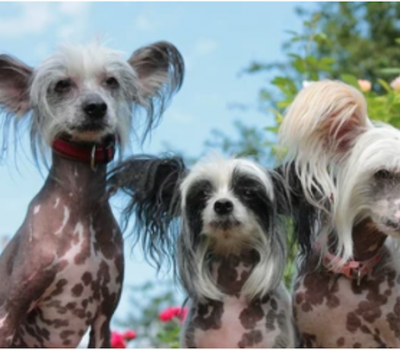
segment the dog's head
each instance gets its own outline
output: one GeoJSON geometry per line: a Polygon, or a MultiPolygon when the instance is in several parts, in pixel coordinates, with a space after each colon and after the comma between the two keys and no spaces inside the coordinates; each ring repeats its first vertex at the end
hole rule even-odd
{"type": "Polygon", "coordinates": [[[202,236],[212,244],[210,248],[222,252],[228,253],[239,249],[253,240],[269,234],[274,231],[271,226],[278,211],[276,202],[280,200],[274,190],[273,181],[269,173],[251,161],[242,159],[224,159],[217,157],[210,160],[197,163],[181,184],[182,204],[182,216],[185,227],[194,238],[202,236]]]}
{"type": "Polygon", "coordinates": [[[65,46],[39,64],[35,69],[10,56],[0,54],[0,106],[10,118],[14,116],[16,121],[21,120],[27,113],[32,112],[32,133],[50,145],[58,135],[66,134],[76,141],[97,142],[109,134],[116,134],[123,145],[128,141],[132,123],[134,107],[142,106],[147,112],[144,135],[156,124],[170,96],[181,86],[184,72],[184,62],[179,52],[171,43],[159,42],[135,51],[126,62],[119,53],[96,43],[85,47],[75,46],[65,46]]]}

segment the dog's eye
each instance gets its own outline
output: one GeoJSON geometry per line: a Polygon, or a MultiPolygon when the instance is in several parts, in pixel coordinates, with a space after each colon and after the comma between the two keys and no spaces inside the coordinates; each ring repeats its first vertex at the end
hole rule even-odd
{"type": "Polygon", "coordinates": [[[55,91],[59,93],[63,93],[68,91],[71,89],[72,85],[72,81],[69,79],[65,79],[58,81],[56,85],[55,86],[55,91]]]}
{"type": "Polygon", "coordinates": [[[112,89],[114,89],[120,86],[119,85],[119,84],[116,78],[112,77],[110,77],[105,80],[105,82],[106,86],[112,89]]]}
{"type": "Polygon", "coordinates": [[[200,190],[198,193],[198,197],[200,198],[204,198],[207,197],[208,193],[206,190],[200,190]]]}
{"type": "Polygon", "coordinates": [[[374,176],[375,178],[384,180],[385,179],[389,179],[391,177],[391,173],[389,171],[385,170],[380,170],[378,171],[374,174],[374,176]]]}
{"type": "Polygon", "coordinates": [[[242,190],[242,194],[247,197],[252,197],[254,194],[254,190],[249,188],[243,188],[242,190]]]}

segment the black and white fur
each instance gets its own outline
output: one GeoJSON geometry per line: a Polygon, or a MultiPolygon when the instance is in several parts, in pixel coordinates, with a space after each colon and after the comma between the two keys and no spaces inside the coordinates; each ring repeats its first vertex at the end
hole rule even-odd
{"type": "MultiPolygon", "coordinates": [[[[29,205],[25,221],[0,255],[0,347],[76,347],[90,327],[90,347],[110,347],[110,322],[120,298],[124,271],[122,235],[111,211],[106,190],[106,164],[92,164],[52,152],[52,163],[45,184],[29,205]]],[[[165,42],[159,42],[136,50],[126,62],[118,52],[96,44],[85,46],[65,46],[33,68],[8,55],[0,55],[0,103],[1,119],[4,124],[5,145],[11,124],[18,130],[22,121],[28,122],[32,147],[35,155],[43,159],[56,140],[60,138],[80,149],[92,149],[110,136],[117,139],[121,148],[128,143],[136,109],[144,109],[147,113],[145,121],[144,135],[155,126],[170,96],[181,86],[184,68],[182,56],[173,45],[165,42]]]]}
{"type": "Polygon", "coordinates": [[[136,213],[137,227],[147,241],[144,245],[155,254],[162,254],[168,251],[176,260],[179,279],[189,297],[190,310],[182,334],[182,346],[187,347],[293,347],[295,342],[288,295],[282,282],[282,276],[285,265],[286,253],[285,235],[287,227],[280,214],[289,212],[287,194],[280,176],[272,171],[268,171],[251,161],[243,159],[225,159],[218,156],[197,162],[191,170],[187,169],[181,159],[175,157],[155,158],[134,158],[125,162],[114,174],[111,181],[116,187],[126,191],[133,197],[125,215],[136,213]]]}

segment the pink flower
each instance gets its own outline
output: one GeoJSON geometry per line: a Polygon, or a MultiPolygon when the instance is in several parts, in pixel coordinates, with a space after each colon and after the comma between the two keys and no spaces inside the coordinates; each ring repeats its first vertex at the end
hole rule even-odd
{"type": "Polygon", "coordinates": [[[126,331],[123,335],[123,338],[128,341],[130,341],[136,338],[137,336],[136,332],[132,330],[130,330],[126,331]]]}
{"type": "Polygon", "coordinates": [[[118,332],[112,331],[111,334],[111,348],[126,348],[126,345],[125,340],[122,334],[118,332]]]}
{"type": "Polygon", "coordinates": [[[167,322],[171,321],[175,317],[180,319],[181,323],[184,320],[187,314],[187,308],[175,307],[169,307],[162,311],[159,315],[159,319],[163,322],[167,322]]]}
{"type": "Polygon", "coordinates": [[[398,77],[392,81],[390,85],[395,91],[400,91],[400,77],[398,77]]]}
{"type": "Polygon", "coordinates": [[[365,92],[367,92],[371,91],[371,86],[372,88],[371,82],[367,80],[358,80],[358,84],[359,84],[361,90],[365,92]]]}

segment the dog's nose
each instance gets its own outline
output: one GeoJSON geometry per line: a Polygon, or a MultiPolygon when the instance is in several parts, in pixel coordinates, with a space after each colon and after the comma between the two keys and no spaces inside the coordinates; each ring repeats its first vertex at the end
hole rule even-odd
{"type": "Polygon", "coordinates": [[[218,214],[222,215],[231,213],[233,210],[233,202],[227,199],[221,199],[217,201],[216,201],[214,205],[214,211],[218,214]]]}
{"type": "Polygon", "coordinates": [[[107,106],[105,102],[100,98],[96,97],[89,99],[84,103],[83,108],[83,109],[87,116],[97,119],[103,118],[105,115],[107,110],[107,106]]]}

